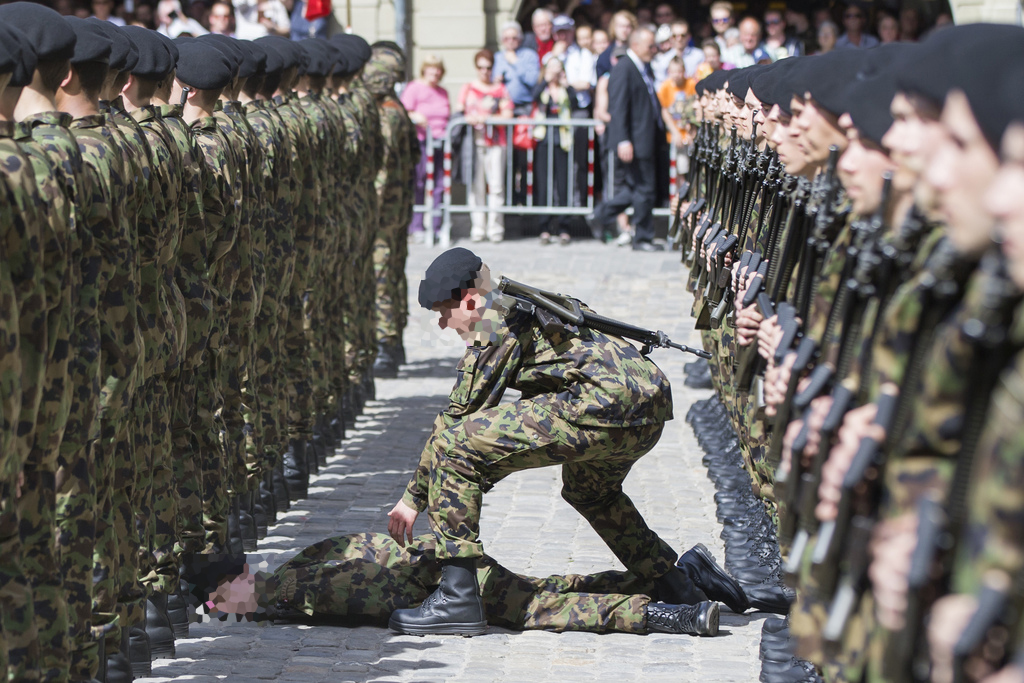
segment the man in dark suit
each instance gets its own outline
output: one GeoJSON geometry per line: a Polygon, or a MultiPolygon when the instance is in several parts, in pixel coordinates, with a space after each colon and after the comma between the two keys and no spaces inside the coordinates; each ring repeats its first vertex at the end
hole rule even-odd
{"type": "Polygon", "coordinates": [[[656,52],[655,36],[649,29],[639,29],[631,34],[626,58],[620,59],[611,72],[609,84],[609,143],[615,149],[619,163],[623,164],[623,182],[616,187],[614,195],[600,204],[595,211],[592,220],[594,231],[603,230],[614,222],[615,217],[631,205],[634,209],[634,226],[633,249],[640,251],[661,251],[663,246],[653,244],[654,232],[652,212],[656,197],[657,177],[657,158],[659,147],[665,143],[664,125],[660,112],[650,62],[656,52]]]}

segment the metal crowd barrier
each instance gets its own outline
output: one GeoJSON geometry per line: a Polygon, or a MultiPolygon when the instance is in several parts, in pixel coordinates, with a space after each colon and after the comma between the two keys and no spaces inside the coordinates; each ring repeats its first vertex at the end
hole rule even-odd
{"type": "MultiPolygon", "coordinates": [[[[430,128],[426,128],[425,144],[427,152],[424,203],[415,206],[414,211],[424,214],[424,238],[427,245],[434,243],[433,219],[438,211],[443,215],[438,242],[443,247],[450,246],[452,215],[475,212],[526,215],[590,215],[594,209],[595,149],[595,119],[574,119],[490,118],[485,121],[489,138],[496,127],[504,127],[506,132],[504,189],[505,203],[498,207],[468,205],[469,185],[471,178],[467,183],[467,204],[452,204],[452,134],[457,128],[469,126],[463,117],[457,115],[449,121],[443,140],[443,201],[441,206],[434,207],[433,191],[438,181],[433,152],[434,143],[430,128]],[[512,197],[515,177],[513,140],[515,125],[525,125],[553,128],[571,128],[566,187],[567,206],[554,206],[554,172],[547,173],[546,203],[540,206],[534,205],[534,173],[535,149],[526,149],[526,205],[513,205],[512,197]],[[576,205],[574,187],[577,171],[575,152],[575,129],[587,127],[587,190],[585,206],[576,205]]],[[[674,145],[669,145],[670,152],[669,177],[670,198],[675,198],[677,190],[677,152],[674,145]]],[[[604,188],[604,197],[611,197],[614,193],[615,150],[610,148],[607,152],[609,186],[604,188]]],[[[552,169],[554,160],[554,144],[547,144],[546,168],[552,169]]],[[[671,211],[667,208],[654,208],[654,216],[671,216],[671,211]]],[[[465,131],[463,144],[473,145],[472,128],[465,131]]],[[[626,212],[632,214],[632,207],[626,212]]]]}

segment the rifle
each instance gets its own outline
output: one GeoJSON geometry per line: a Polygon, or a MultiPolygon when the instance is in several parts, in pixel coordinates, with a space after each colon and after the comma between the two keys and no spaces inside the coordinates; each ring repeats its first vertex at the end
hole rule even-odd
{"type": "Polygon", "coordinates": [[[1015,637],[1020,639],[1021,617],[1024,605],[1024,573],[1018,570],[1012,578],[1001,572],[986,572],[983,586],[976,593],[977,609],[965,628],[953,649],[954,661],[954,683],[961,683],[967,679],[967,659],[977,655],[995,670],[1002,668],[1012,656],[1015,664],[1024,665],[1024,652],[1012,652],[1015,637]]]}
{"type": "Polygon", "coordinates": [[[962,329],[974,348],[970,375],[972,381],[967,399],[961,446],[945,508],[937,501],[927,498],[921,499],[918,509],[918,538],[908,576],[909,591],[905,626],[888,645],[883,665],[893,680],[914,680],[916,672],[926,671],[927,662],[911,658],[922,638],[923,620],[934,600],[948,591],[956,549],[962,537],[967,518],[967,500],[971,487],[975,456],[988,413],[991,395],[996,386],[999,374],[1009,361],[1015,349],[1009,341],[1009,331],[1014,309],[1020,299],[1019,292],[1008,277],[1005,259],[998,250],[986,253],[979,267],[986,277],[978,314],[964,323],[962,329]]]}
{"type": "Polygon", "coordinates": [[[934,344],[941,322],[956,303],[964,277],[962,259],[947,240],[932,254],[923,287],[922,314],[914,339],[889,427],[879,422],[886,430],[885,447],[865,438],[843,482],[839,513],[834,521],[823,524],[812,560],[819,573],[819,585],[827,595],[836,581],[834,570],[839,548],[844,548],[843,557],[852,558],[844,566],[839,588],[833,599],[824,635],[827,646],[837,645],[850,615],[857,605],[864,586],[871,529],[874,525],[880,498],[886,451],[901,444],[912,415],[912,410],[928,353],[934,344]]]}
{"type": "Polygon", "coordinates": [[[508,311],[514,306],[519,310],[535,315],[546,331],[555,330],[564,330],[566,325],[589,327],[608,334],[643,343],[641,354],[647,356],[655,347],[672,348],[710,360],[712,353],[672,342],[664,332],[645,329],[597,314],[583,307],[578,299],[540,289],[502,277],[497,288],[509,299],[500,304],[508,311]]]}

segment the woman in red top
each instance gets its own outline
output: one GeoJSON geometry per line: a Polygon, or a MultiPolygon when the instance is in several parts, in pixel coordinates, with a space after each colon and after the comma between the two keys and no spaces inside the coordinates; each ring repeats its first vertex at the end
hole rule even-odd
{"type": "MultiPolygon", "coordinates": [[[[476,68],[476,79],[464,85],[460,93],[457,108],[472,127],[474,152],[468,203],[472,207],[499,207],[503,205],[506,133],[504,126],[489,126],[484,122],[489,118],[511,118],[513,111],[513,105],[504,84],[493,82],[492,75],[494,56],[490,50],[484,49],[477,52],[474,57],[476,68]]],[[[471,240],[477,242],[487,239],[493,242],[501,242],[504,235],[504,224],[502,215],[492,210],[486,213],[479,211],[471,212],[471,240]]]]}

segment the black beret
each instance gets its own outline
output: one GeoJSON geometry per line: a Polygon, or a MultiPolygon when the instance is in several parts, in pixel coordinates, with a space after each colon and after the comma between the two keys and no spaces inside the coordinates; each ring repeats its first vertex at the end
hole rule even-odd
{"type": "Polygon", "coordinates": [[[763,65],[755,65],[745,68],[732,70],[729,75],[728,88],[730,94],[741,99],[745,99],[750,82],[755,77],[767,67],[763,65]]]}
{"type": "Polygon", "coordinates": [[[232,66],[233,74],[241,76],[241,71],[245,61],[245,54],[241,48],[237,45],[235,39],[225,35],[213,33],[209,33],[198,38],[199,41],[211,44],[223,53],[228,59],[232,66]]]}
{"type": "Polygon", "coordinates": [[[0,6],[0,21],[20,30],[26,35],[36,54],[39,61],[51,61],[70,60],[74,55],[76,38],[75,33],[62,16],[55,11],[42,5],[29,2],[17,2],[0,6]]]}
{"type": "Polygon", "coordinates": [[[74,32],[76,37],[75,49],[71,60],[73,64],[88,62],[109,62],[113,42],[93,21],[72,16],[63,18],[74,32]]]}
{"type": "Polygon", "coordinates": [[[967,84],[996,87],[999,79],[997,72],[1003,68],[1024,61],[1024,28],[1015,26],[978,23],[950,27],[933,33],[922,43],[912,58],[904,63],[897,76],[898,85],[901,91],[922,96],[939,106],[944,103],[946,94],[954,88],[964,88],[967,84]]]}
{"type": "Polygon", "coordinates": [[[713,72],[703,79],[697,85],[698,89],[696,94],[700,95],[705,91],[713,93],[720,89],[725,83],[728,78],[731,71],[721,70],[713,72]]]}
{"type": "Polygon", "coordinates": [[[134,26],[128,26],[121,30],[129,36],[138,49],[139,59],[131,73],[137,77],[153,81],[161,81],[175,69],[175,63],[167,46],[158,33],[142,27],[134,26]]]}
{"type": "Polygon", "coordinates": [[[265,48],[273,49],[279,54],[283,61],[282,70],[297,67],[301,68],[305,59],[305,51],[300,49],[295,42],[280,36],[267,36],[259,38],[255,41],[265,48]]]}
{"type": "Polygon", "coordinates": [[[177,77],[182,83],[201,90],[220,90],[227,86],[234,77],[233,65],[225,54],[210,42],[190,39],[186,41],[178,41],[179,56],[177,66],[177,77]]]}
{"type": "Polygon", "coordinates": [[[118,27],[110,22],[94,18],[86,19],[110,39],[112,44],[109,59],[109,65],[111,69],[121,71],[130,70],[128,66],[134,66],[133,61],[137,61],[137,47],[131,39],[118,27]],[[135,60],[132,57],[132,51],[136,52],[135,60]]]}
{"type": "Polygon", "coordinates": [[[348,41],[352,44],[356,51],[355,53],[361,62],[364,63],[368,61],[372,55],[372,49],[369,43],[362,37],[356,34],[345,34],[348,41]]]}
{"type": "Polygon", "coordinates": [[[305,66],[305,73],[314,76],[327,76],[332,72],[336,59],[337,49],[327,41],[314,38],[301,40],[297,43],[300,48],[305,51],[309,58],[308,62],[305,66]]]}
{"type": "Polygon", "coordinates": [[[262,50],[265,58],[265,74],[277,74],[285,69],[285,59],[279,50],[269,43],[257,41],[251,41],[254,48],[262,50]]]}
{"type": "Polygon", "coordinates": [[[794,89],[793,94],[802,98],[808,91],[816,103],[823,109],[838,117],[845,113],[842,95],[861,70],[867,58],[868,50],[840,50],[823,55],[805,58],[805,66],[794,79],[793,84],[794,89]]]}
{"type": "Polygon", "coordinates": [[[759,100],[768,108],[778,103],[778,96],[776,90],[778,83],[788,69],[793,67],[799,62],[800,58],[787,58],[776,62],[769,66],[763,68],[750,79],[749,86],[759,100]]]}
{"type": "Polygon", "coordinates": [[[19,30],[10,25],[0,24],[0,73],[8,73],[12,74],[9,85],[13,87],[23,87],[30,84],[36,67],[36,56],[27,37],[19,30]]]}
{"type": "Polygon", "coordinates": [[[466,288],[477,278],[482,265],[482,259],[468,249],[457,247],[441,253],[428,267],[424,278],[419,285],[418,302],[423,308],[431,310],[435,304],[459,297],[459,291],[466,288]]]}
{"type": "Polygon", "coordinates": [[[179,53],[178,48],[174,41],[169,37],[155,31],[156,34],[161,40],[170,53],[173,61],[176,65],[179,53]]]}
{"type": "Polygon", "coordinates": [[[37,57],[29,39],[21,30],[9,25],[0,24],[8,31],[7,38],[1,38],[12,46],[17,45],[21,60],[15,65],[9,87],[25,87],[31,84],[37,64],[37,57]]]}
{"type": "Polygon", "coordinates": [[[863,137],[879,145],[883,137],[893,123],[890,106],[897,90],[894,70],[885,70],[873,77],[855,81],[848,88],[844,95],[845,105],[845,113],[849,114],[855,126],[863,137]]]}
{"type": "Polygon", "coordinates": [[[249,40],[238,40],[237,45],[243,51],[245,58],[242,68],[239,73],[240,77],[247,78],[267,72],[268,52],[263,47],[249,40]]]}

